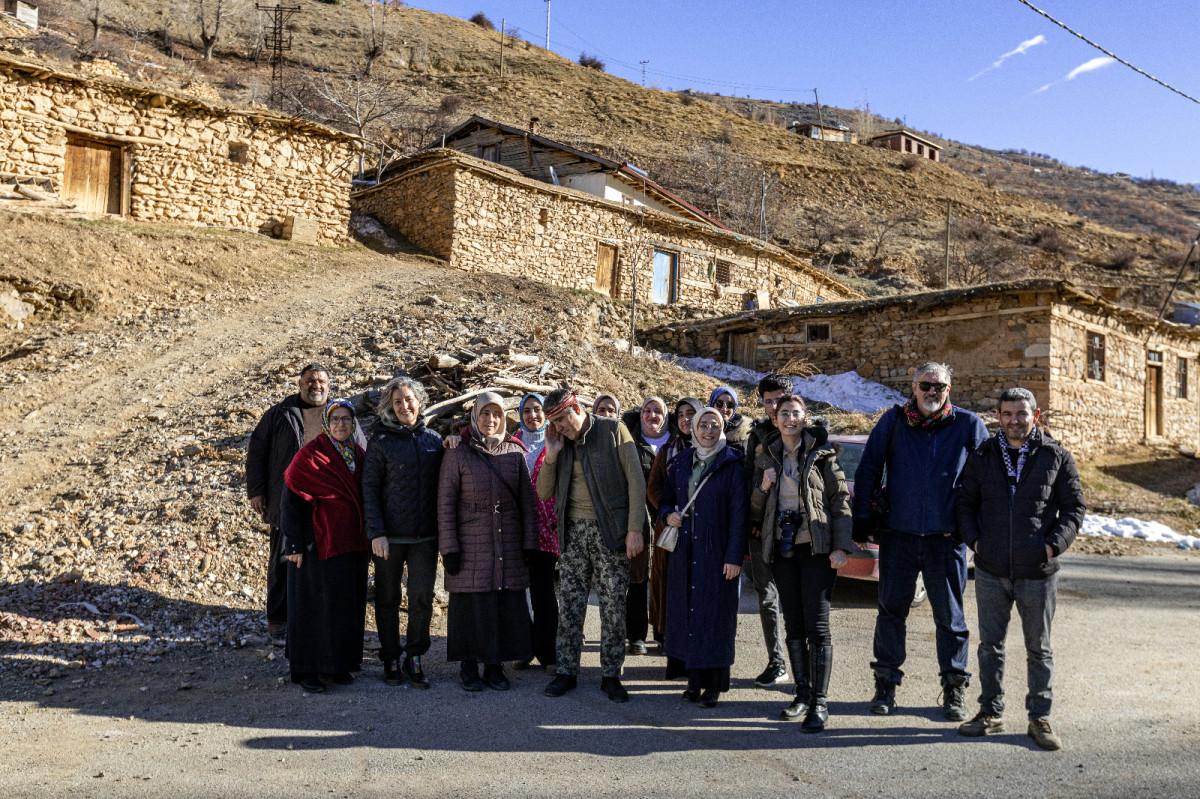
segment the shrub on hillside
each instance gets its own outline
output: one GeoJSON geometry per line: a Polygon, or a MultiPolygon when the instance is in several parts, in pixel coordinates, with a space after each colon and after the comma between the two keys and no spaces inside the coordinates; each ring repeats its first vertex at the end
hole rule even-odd
{"type": "Polygon", "coordinates": [[[1127,247],[1123,247],[1112,251],[1101,263],[1101,266],[1112,271],[1121,272],[1130,268],[1136,261],[1138,257],[1138,252],[1134,249],[1127,247]]]}
{"type": "Polygon", "coordinates": [[[605,69],[605,63],[596,57],[587,55],[586,52],[581,52],[578,62],[581,66],[603,72],[605,69]]]}
{"type": "Polygon", "coordinates": [[[473,23],[487,30],[496,30],[493,22],[482,12],[479,12],[469,18],[469,22],[473,23]]]}
{"type": "Polygon", "coordinates": [[[460,111],[464,104],[464,98],[460,95],[450,94],[442,97],[439,106],[440,113],[447,115],[452,115],[460,111]]]}
{"type": "Polygon", "coordinates": [[[1065,254],[1070,251],[1070,246],[1066,238],[1061,231],[1052,227],[1040,227],[1034,231],[1030,244],[1048,253],[1065,254]]]}
{"type": "Polygon", "coordinates": [[[901,159],[900,167],[903,171],[908,172],[914,171],[921,168],[926,159],[920,156],[913,154],[907,154],[901,159]]]}

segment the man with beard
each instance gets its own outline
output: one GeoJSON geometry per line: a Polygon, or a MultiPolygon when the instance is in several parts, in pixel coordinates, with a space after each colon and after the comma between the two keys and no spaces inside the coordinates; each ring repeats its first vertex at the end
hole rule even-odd
{"type": "Polygon", "coordinates": [[[246,478],[247,494],[252,507],[270,526],[269,550],[267,572],[267,618],[269,635],[278,640],[285,634],[287,623],[286,570],[280,562],[283,541],[280,526],[280,507],[285,471],[298,451],[322,432],[324,407],[328,399],[330,384],[329,370],[321,364],[313,363],[302,368],[298,382],[298,391],[266,411],[251,436],[247,447],[246,478]]]}
{"type": "Polygon", "coordinates": [[[999,405],[1000,430],[970,455],[963,470],[961,487],[956,504],[958,531],[964,543],[976,553],[976,592],[979,626],[978,656],[981,688],[980,713],[958,727],[961,734],[972,737],[1003,733],[1005,638],[1014,604],[1020,618],[1027,654],[1027,733],[1042,749],[1059,750],[1062,742],[1050,726],[1053,662],[1050,634],[1056,603],[1059,557],[1071,544],[1084,519],[1085,505],[1079,476],[1072,456],[1036,425],[1040,415],[1034,395],[1025,388],[1010,388],[1001,393],[999,405]]]}
{"type": "Polygon", "coordinates": [[[887,478],[882,495],[886,503],[885,526],[879,542],[878,612],[874,637],[875,693],[869,709],[878,716],[894,713],[896,687],[901,683],[906,652],[906,623],[919,576],[923,576],[936,628],[936,648],[943,690],[942,705],[944,718],[958,722],[966,719],[965,689],[968,683],[968,632],[963,611],[963,597],[967,576],[966,546],[955,537],[954,502],[966,457],[989,437],[985,426],[978,416],[950,403],[951,369],[942,363],[928,362],[917,367],[912,384],[913,397],[905,406],[896,406],[883,415],[870,434],[856,476],[852,511],[856,528],[868,526],[872,497],[887,478]]]}

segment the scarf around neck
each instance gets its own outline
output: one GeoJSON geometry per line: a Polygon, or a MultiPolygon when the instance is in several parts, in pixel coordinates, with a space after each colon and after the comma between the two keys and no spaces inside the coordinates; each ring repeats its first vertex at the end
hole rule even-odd
{"type": "Polygon", "coordinates": [[[545,438],[548,421],[544,418],[541,426],[534,431],[525,424],[523,411],[526,404],[531,398],[545,409],[545,401],[543,395],[536,393],[529,393],[522,398],[518,411],[520,422],[521,441],[526,446],[527,450],[525,457],[531,474],[538,458],[545,446],[545,438]]]}
{"type": "Polygon", "coordinates": [[[907,424],[913,429],[927,431],[931,431],[939,426],[944,422],[954,417],[953,405],[948,401],[935,413],[927,417],[922,415],[914,396],[904,407],[904,417],[907,424]]]}
{"type": "Polygon", "coordinates": [[[332,400],[327,406],[323,414],[323,430],[335,449],[344,461],[351,473],[356,472],[354,432],[357,426],[355,412],[352,403],[345,399],[332,400]],[[330,419],[332,411],[339,407],[347,409],[351,416],[352,428],[351,436],[344,442],[340,442],[333,437],[330,426],[330,419]]]}
{"type": "Polygon", "coordinates": [[[1026,463],[1027,456],[1035,443],[1040,440],[1040,431],[1035,427],[1031,434],[1017,451],[1018,455],[1016,465],[1013,464],[1009,444],[1002,428],[997,433],[997,437],[1009,482],[1010,492],[1015,494],[1016,487],[1026,463]]]}

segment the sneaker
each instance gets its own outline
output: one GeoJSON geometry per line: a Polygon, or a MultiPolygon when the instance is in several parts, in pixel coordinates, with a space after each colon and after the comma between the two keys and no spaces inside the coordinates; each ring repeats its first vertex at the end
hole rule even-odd
{"type": "Polygon", "coordinates": [[[429,689],[430,683],[422,668],[420,656],[408,656],[404,659],[402,667],[404,675],[412,683],[413,687],[421,689],[429,689]]]}
{"type": "Polygon", "coordinates": [[[647,648],[646,643],[642,640],[636,640],[630,642],[628,646],[628,651],[630,655],[647,655],[647,648]]]}
{"type": "Polygon", "coordinates": [[[941,701],[944,718],[950,721],[963,721],[967,719],[967,711],[965,694],[966,680],[962,678],[951,678],[950,682],[943,686],[941,701]]]}
{"type": "Polygon", "coordinates": [[[384,660],[383,682],[390,686],[398,686],[403,684],[404,680],[404,676],[397,659],[384,660]]]}
{"type": "Polygon", "coordinates": [[[754,684],[758,687],[764,688],[772,686],[779,682],[790,679],[785,666],[781,660],[772,659],[764,671],[755,679],[754,684]]]}
{"type": "Polygon", "coordinates": [[[964,736],[977,737],[1004,733],[1005,727],[1002,717],[989,715],[984,711],[980,711],[974,718],[959,725],[958,732],[964,736]]]}
{"type": "Polygon", "coordinates": [[[544,690],[543,694],[548,697],[556,698],[562,696],[567,692],[577,687],[577,677],[573,675],[568,675],[559,673],[544,690]]]}
{"type": "Polygon", "coordinates": [[[610,701],[617,703],[623,703],[629,701],[629,693],[623,686],[620,681],[619,677],[607,677],[602,678],[601,687],[602,691],[607,695],[610,701]]]}
{"type": "Polygon", "coordinates": [[[876,715],[891,715],[894,711],[896,706],[895,697],[895,692],[897,684],[887,677],[876,673],[875,678],[876,691],[869,705],[870,712],[876,715]]]}
{"type": "Polygon", "coordinates": [[[1039,747],[1045,750],[1054,751],[1062,748],[1061,739],[1052,731],[1049,720],[1045,718],[1030,719],[1027,733],[1039,747]]]}

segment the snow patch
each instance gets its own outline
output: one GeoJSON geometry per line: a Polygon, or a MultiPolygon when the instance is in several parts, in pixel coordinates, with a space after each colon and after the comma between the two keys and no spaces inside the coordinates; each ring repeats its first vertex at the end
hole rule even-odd
{"type": "Polygon", "coordinates": [[[1115,519],[1111,517],[1087,514],[1080,531],[1082,535],[1097,536],[1107,536],[1125,538],[1137,538],[1154,542],[1176,543],[1180,548],[1193,549],[1200,549],[1200,537],[1178,533],[1169,527],[1158,522],[1141,520],[1130,517],[1115,519]]]}
{"type": "MultiPolygon", "coordinates": [[[[852,370],[844,373],[833,375],[820,374],[809,378],[791,377],[794,391],[805,398],[825,403],[847,411],[862,413],[875,413],[908,400],[892,388],[865,379],[852,370]]],[[[763,373],[706,358],[683,358],[660,353],[662,359],[688,370],[707,374],[721,380],[755,384],[763,377],[763,373]]]]}

